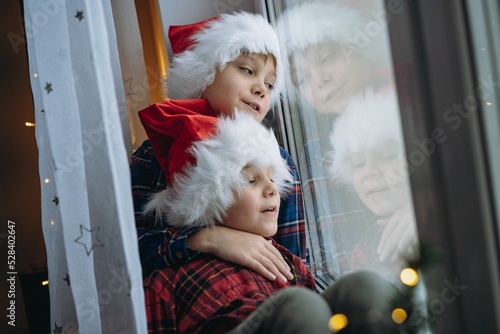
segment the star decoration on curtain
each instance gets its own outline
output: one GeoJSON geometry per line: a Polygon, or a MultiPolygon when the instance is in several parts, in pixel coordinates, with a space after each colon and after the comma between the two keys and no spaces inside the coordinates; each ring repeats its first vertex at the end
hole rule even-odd
{"type": "Polygon", "coordinates": [[[99,236],[100,227],[97,227],[90,230],[84,226],[80,224],[80,236],[74,240],[75,242],[82,245],[85,249],[87,256],[89,256],[93,250],[94,247],[104,247],[105,245],[100,241],[99,236]]]}
{"type": "Polygon", "coordinates": [[[55,327],[53,331],[54,334],[62,334],[63,327],[61,327],[63,326],[59,327],[56,322],[54,322],[55,327]]]}
{"type": "Polygon", "coordinates": [[[67,272],[66,275],[64,279],[62,280],[66,281],[68,287],[69,285],[70,287],[70,278],[67,272]]]}
{"type": "Polygon", "coordinates": [[[47,94],[51,94],[49,93],[53,91],[52,87],[52,83],[46,82],[45,88],[44,88],[47,92],[47,94]]]}
{"type": "Polygon", "coordinates": [[[134,95],[136,95],[136,92],[133,90],[132,85],[133,77],[131,77],[129,78],[124,80],[125,84],[126,96],[128,98],[134,95]]]}
{"type": "Polygon", "coordinates": [[[59,198],[56,196],[53,197],[55,198],[51,201],[54,202],[57,207],[59,203],[59,198]]]}
{"type": "Polygon", "coordinates": [[[83,11],[77,11],[77,15],[76,13],[75,18],[78,18],[79,22],[80,21],[84,18],[83,13],[83,11]]]}
{"type": "Polygon", "coordinates": [[[60,47],[58,52],[55,55],[62,61],[66,60],[68,57],[68,50],[60,47]]]}

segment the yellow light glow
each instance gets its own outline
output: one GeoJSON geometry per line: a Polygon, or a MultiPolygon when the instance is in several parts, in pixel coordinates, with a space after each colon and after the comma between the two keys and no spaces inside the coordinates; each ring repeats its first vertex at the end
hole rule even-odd
{"type": "Polygon", "coordinates": [[[25,125],[28,127],[34,127],[35,125],[35,123],[27,122],[25,122],[25,125]]]}
{"type": "Polygon", "coordinates": [[[48,280],[44,280],[44,282],[43,280],[41,284],[44,286],[49,284],[49,281],[48,280]]]}
{"type": "Polygon", "coordinates": [[[408,286],[413,286],[417,284],[419,279],[418,274],[414,269],[410,268],[406,268],[401,271],[400,278],[403,283],[408,286]]]}
{"type": "Polygon", "coordinates": [[[55,223],[54,220],[51,220],[50,223],[52,225],[56,224],[55,223]]]}
{"type": "Polygon", "coordinates": [[[401,308],[395,308],[392,313],[392,317],[393,321],[399,324],[403,323],[407,318],[407,314],[405,310],[401,308]]]}
{"type": "Polygon", "coordinates": [[[488,106],[491,106],[493,104],[490,102],[486,102],[487,107],[488,106]]]}
{"type": "Polygon", "coordinates": [[[331,331],[333,332],[337,332],[343,329],[347,326],[348,322],[347,317],[343,314],[334,314],[330,319],[328,324],[331,331]]]}
{"type": "Polygon", "coordinates": [[[44,181],[46,184],[50,182],[50,179],[46,178],[44,181]]]}
{"type": "Polygon", "coordinates": [[[37,75],[39,74],[35,73],[32,75],[36,78],[39,76],[37,75]]]}

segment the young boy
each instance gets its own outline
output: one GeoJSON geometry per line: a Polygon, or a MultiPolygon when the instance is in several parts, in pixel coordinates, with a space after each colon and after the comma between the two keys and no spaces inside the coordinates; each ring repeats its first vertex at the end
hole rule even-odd
{"type": "Polygon", "coordinates": [[[363,285],[354,287],[352,281],[345,281],[327,290],[322,296],[314,292],[315,282],[302,260],[270,239],[276,232],[280,195],[286,193],[292,179],[286,163],[282,158],[274,135],[246,113],[237,113],[231,118],[216,119],[207,103],[202,112],[179,111],[179,106],[189,105],[193,101],[178,101],[175,108],[150,108],[140,112],[140,118],[153,145],[161,155],[161,164],[169,181],[170,187],[152,197],[144,209],[149,213],[154,213],[161,220],[164,216],[172,225],[213,227],[219,226],[261,235],[280,251],[294,277],[289,281],[269,280],[254,271],[210,254],[203,254],[196,259],[179,267],[156,270],[146,279],[144,284],[148,318],[148,330],[152,333],[323,333],[331,333],[328,324],[333,310],[341,310],[346,313],[355,309],[355,315],[351,314],[349,331],[356,326],[356,316],[364,319],[360,323],[365,331],[367,323],[374,328],[384,329],[380,333],[389,333],[395,328],[391,318],[391,300],[397,289],[373,274],[354,275],[351,279],[363,285]],[[363,314],[370,310],[376,310],[383,313],[375,317],[364,318],[363,314]],[[364,301],[360,301],[358,290],[363,290],[364,301]]]}
{"type": "Polygon", "coordinates": [[[344,184],[352,186],[360,199],[368,209],[378,218],[369,225],[360,241],[355,245],[351,257],[351,270],[364,269],[372,269],[377,271],[399,273],[401,263],[406,257],[414,258],[418,244],[412,206],[410,189],[396,94],[392,91],[377,93],[369,90],[352,100],[345,111],[339,118],[335,125],[330,138],[333,149],[333,159],[332,173],[337,180],[344,184]],[[396,251],[387,253],[387,248],[396,251]]]}
{"type": "MultiPolygon", "coordinates": [[[[281,90],[283,73],[278,39],[274,30],[262,16],[246,13],[224,14],[217,18],[186,26],[170,27],[169,35],[176,57],[172,60],[168,81],[169,97],[175,99],[192,99],[186,104],[178,105],[174,99],[152,105],[147,109],[177,108],[181,111],[187,109],[196,113],[202,113],[209,107],[216,116],[231,115],[235,108],[250,114],[258,121],[262,121],[273,104],[278,101],[281,90]]],[[[167,220],[156,226],[151,218],[142,214],[144,205],[152,194],[167,188],[168,183],[161,167],[163,152],[151,142],[147,141],[133,154],[131,167],[133,194],[141,260],[145,276],[155,269],[170,266],[176,266],[190,261],[203,253],[212,253],[229,261],[246,266],[273,280],[277,278],[286,281],[291,276],[280,253],[261,236],[219,226],[211,229],[197,226],[189,227],[172,227],[167,220]]],[[[305,260],[305,232],[300,184],[296,167],[288,153],[281,149],[281,154],[288,164],[294,180],[289,196],[281,204],[278,221],[278,231],[274,240],[305,260]]]]}

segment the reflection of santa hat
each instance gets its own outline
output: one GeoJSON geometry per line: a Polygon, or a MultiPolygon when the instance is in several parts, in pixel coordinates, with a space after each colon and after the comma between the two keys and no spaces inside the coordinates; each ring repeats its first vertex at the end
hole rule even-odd
{"type": "MultiPolygon", "coordinates": [[[[286,162],[281,158],[279,146],[272,131],[264,127],[250,115],[236,111],[234,118],[217,118],[210,114],[184,113],[170,113],[157,104],[140,112],[140,117],[163,170],[169,182],[169,188],[153,196],[143,210],[148,213],[156,210],[156,218],[165,217],[171,226],[210,226],[220,222],[226,211],[233,203],[240,190],[249,184],[241,171],[246,165],[263,169],[271,167],[273,171],[273,180],[283,196],[292,180],[286,162]]],[[[190,109],[193,103],[204,104],[201,109],[210,109],[205,100],[191,100],[166,101],[165,104],[174,104],[178,111],[187,104],[190,109]]],[[[199,106],[193,109],[200,110],[199,106]]]]}
{"type": "Polygon", "coordinates": [[[402,152],[404,152],[403,143],[403,136],[401,127],[398,102],[396,94],[394,90],[390,90],[382,93],[376,93],[370,89],[364,93],[353,98],[345,110],[336,121],[332,133],[330,137],[330,141],[333,148],[333,158],[332,175],[337,179],[348,184],[352,183],[352,169],[350,159],[351,155],[364,150],[377,149],[391,140],[401,145],[402,152]]]}
{"type": "Polygon", "coordinates": [[[217,70],[222,70],[227,64],[240,56],[243,52],[267,54],[273,55],[276,60],[276,81],[271,92],[271,100],[273,104],[278,101],[283,79],[283,68],[278,37],[274,29],[262,16],[245,12],[241,12],[233,14],[222,14],[217,17],[197,23],[183,26],[171,26],[168,31],[173,50],[176,55],[173,59],[167,80],[168,96],[173,99],[187,99],[200,98],[203,91],[213,82],[217,70]]]}
{"type": "Polygon", "coordinates": [[[369,18],[356,8],[340,2],[329,2],[313,1],[292,7],[279,16],[278,29],[282,44],[286,50],[284,60],[288,63],[288,57],[298,51],[302,51],[306,48],[329,40],[342,45],[346,45],[358,50],[368,59],[377,64],[386,66],[390,63],[390,59],[386,27],[374,18],[369,18]]]}

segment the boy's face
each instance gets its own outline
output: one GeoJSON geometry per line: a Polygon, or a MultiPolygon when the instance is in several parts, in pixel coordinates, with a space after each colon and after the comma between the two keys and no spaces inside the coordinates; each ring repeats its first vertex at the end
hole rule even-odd
{"type": "Polygon", "coordinates": [[[280,203],[280,196],[277,188],[272,179],[272,168],[261,170],[250,167],[245,167],[242,172],[249,183],[249,187],[244,187],[240,195],[236,197],[235,203],[227,210],[226,215],[222,221],[223,225],[232,228],[260,235],[266,237],[273,236],[277,230],[277,222],[280,203]]]}
{"type": "Polygon", "coordinates": [[[327,41],[306,48],[304,52],[298,52],[291,58],[293,82],[305,99],[314,109],[323,114],[339,114],[344,110],[351,97],[364,89],[370,82],[373,78],[374,71],[374,67],[373,63],[365,58],[357,51],[348,46],[343,46],[331,41],[327,41]]]}
{"type": "Polygon", "coordinates": [[[399,145],[393,141],[389,141],[378,149],[365,150],[351,155],[351,163],[353,174],[353,182],[356,191],[363,203],[376,215],[383,216],[391,214],[409,201],[409,192],[407,174],[405,169],[406,163],[399,145]]]}
{"type": "Polygon", "coordinates": [[[253,54],[247,55],[243,54],[234,61],[228,63],[222,71],[218,71],[212,84],[208,86],[202,94],[202,98],[207,99],[210,105],[217,115],[221,115],[232,116],[235,108],[251,114],[260,122],[264,119],[270,108],[271,97],[270,93],[276,79],[276,71],[274,57],[257,54],[253,54]]]}

